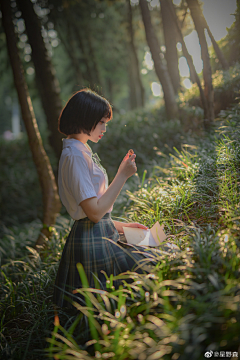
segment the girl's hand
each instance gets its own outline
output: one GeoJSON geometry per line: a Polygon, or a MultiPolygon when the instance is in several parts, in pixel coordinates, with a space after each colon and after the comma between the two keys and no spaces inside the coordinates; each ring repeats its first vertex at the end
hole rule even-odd
{"type": "Polygon", "coordinates": [[[123,233],[123,227],[127,227],[138,228],[145,230],[149,230],[147,229],[149,228],[139,223],[128,223],[120,222],[113,220],[115,221],[113,221],[116,228],[119,233],[123,233]]]}
{"type": "Polygon", "coordinates": [[[127,227],[138,228],[146,230],[148,230],[148,226],[147,228],[145,225],[138,223],[127,223],[123,225],[123,226],[127,227]]]}
{"type": "Polygon", "coordinates": [[[128,178],[137,172],[137,167],[135,161],[136,155],[134,154],[129,157],[129,154],[127,153],[124,158],[120,165],[118,170],[118,174],[120,174],[128,178]]]}

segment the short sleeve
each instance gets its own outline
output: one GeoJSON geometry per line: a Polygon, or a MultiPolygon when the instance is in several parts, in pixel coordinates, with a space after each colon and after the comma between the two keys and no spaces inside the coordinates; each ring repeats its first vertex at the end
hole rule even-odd
{"type": "Polygon", "coordinates": [[[76,201],[78,205],[84,200],[89,199],[87,198],[97,197],[97,195],[92,182],[88,165],[86,159],[80,156],[73,156],[70,158],[68,158],[68,162],[66,163],[66,167],[64,171],[67,177],[66,181],[69,187],[69,191],[76,201]]]}

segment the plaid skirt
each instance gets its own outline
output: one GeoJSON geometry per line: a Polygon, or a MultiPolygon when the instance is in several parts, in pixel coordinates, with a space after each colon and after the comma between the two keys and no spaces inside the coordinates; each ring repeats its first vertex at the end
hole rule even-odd
{"type": "MultiPolygon", "coordinates": [[[[119,234],[114,225],[109,213],[106,213],[103,217],[97,224],[86,218],[75,221],[67,239],[63,251],[55,283],[53,298],[54,303],[60,307],[68,308],[72,309],[71,300],[77,301],[82,297],[77,294],[74,295],[74,290],[81,288],[82,286],[79,274],[76,265],[81,263],[85,271],[88,281],[90,287],[95,288],[97,282],[100,289],[106,289],[106,277],[104,273],[108,276],[112,274],[115,276],[127,271],[132,270],[143,273],[144,264],[149,263],[148,255],[143,250],[138,247],[121,242],[119,234]]],[[[114,286],[119,287],[118,281],[114,281],[114,286]]]]}

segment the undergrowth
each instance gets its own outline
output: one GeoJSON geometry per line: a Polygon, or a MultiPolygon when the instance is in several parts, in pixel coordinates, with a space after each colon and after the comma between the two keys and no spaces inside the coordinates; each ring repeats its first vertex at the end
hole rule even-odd
{"type": "Polygon", "coordinates": [[[96,358],[153,360],[162,358],[167,359],[202,359],[206,351],[217,356],[224,355],[237,357],[240,340],[240,293],[239,276],[240,254],[240,209],[239,205],[240,155],[239,137],[240,125],[240,108],[238,104],[230,110],[223,112],[215,125],[215,132],[205,137],[198,146],[183,146],[182,151],[176,151],[174,155],[170,155],[165,167],[155,167],[151,177],[139,184],[139,190],[133,193],[127,192],[130,200],[124,214],[128,219],[152,226],[157,220],[165,225],[165,230],[168,235],[167,241],[178,246],[179,250],[166,251],[166,244],[163,245],[158,265],[153,268],[150,275],[139,275],[131,272],[121,278],[131,278],[133,282],[124,284],[122,288],[115,290],[110,282],[108,291],[98,291],[97,301],[87,286],[82,291],[86,298],[86,307],[78,307],[81,314],[85,314],[96,331],[93,333],[90,325],[89,334],[90,340],[82,348],[78,344],[79,331],[74,334],[75,323],[67,332],[57,320],[53,334],[50,340],[49,355],[61,359],[87,359],[96,358]]]}
{"type": "Polygon", "coordinates": [[[84,288],[80,290],[85,297],[85,306],[78,305],[78,315],[66,313],[62,310],[53,308],[51,297],[56,270],[64,242],[71,224],[66,218],[60,217],[54,231],[54,235],[49,244],[49,250],[41,260],[32,247],[40,222],[34,222],[18,231],[13,228],[7,232],[1,242],[2,263],[1,272],[1,359],[25,360],[53,358],[58,359],[112,359],[119,360],[132,359],[147,360],[162,359],[199,360],[204,358],[204,353],[212,351],[215,357],[222,352],[233,357],[239,351],[240,335],[240,292],[239,277],[240,255],[240,169],[240,148],[239,143],[240,121],[240,106],[236,105],[229,110],[224,111],[214,125],[214,130],[194,145],[184,145],[169,156],[159,153],[159,164],[141,178],[134,178],[139,187],[135,192],[128,191],[128,203],[121,216],[126,219],[141,222],[151,227],[157,220],[164,225],[168,240],[159,247],[159,261],[149,274],[140,275],[134,272],[119,275],[124,284],[118,289],[114,288],[114,278],[109,278],[107,291],[88,288],[83,269],[79,268],[84,288]],[[178,247],[169,249],[171,243],[178,247]]]}
{"type": "MultiPolygon", "coordinates": [[[[237,97],[239,93],[240,89],[240,63],[236,62],[234,66],[232,66],[227,70],[216,70],[212,77],[212,81],[214,89],[214,108],[215,114],[219,114],[220,110],[227,110],[232,104],[237,103],[237,97]]],[[[191,88],[184,93],[179,95],[179,102],[180,108],[188,108],[194,105],[198,110],[201,105],[199,90],[197,84],[193,84],[191,88]]]]}

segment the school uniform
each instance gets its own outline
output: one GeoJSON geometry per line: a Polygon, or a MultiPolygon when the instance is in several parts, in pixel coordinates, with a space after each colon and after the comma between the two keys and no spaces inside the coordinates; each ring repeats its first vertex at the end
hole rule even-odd
{"type": "MultiPolygon", "coordinates": [[[[72,308],[71,302],[65,297],[77,301],[82,297],[73,291],[82,287],[76,264],[80,263],[82,264],[88,280],[89,286],[95,288],[106,289],[106,276],[115,275],[134,269],[141,273],[140,263],[146,263],[146,255],[137,247],[129,245],[119,241],[120,237],[111,218],[112,206],[98,223],[95,223],[88,218],[79,204],[86,199],[94,197],[100,198],[105,192],[108,187],[108,178],[105,169],[101,166],[100,161],[97,155],[92,153],[91,149],[78,140],[74,139],[63,139],[63,149],[59,164],[59,172],[58,176],[59,194],[62,202],[70,215],[75,221],[65,244],[62,255],[55,283],[53,299],[54,303],[61,307],[72,308]]],[[[113,283],[116,288],[120,285],[120,280],[113,283]]]]}

